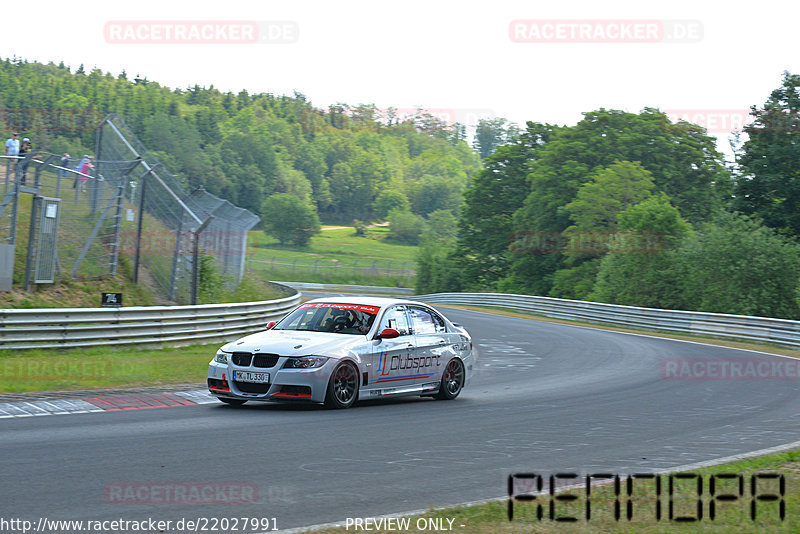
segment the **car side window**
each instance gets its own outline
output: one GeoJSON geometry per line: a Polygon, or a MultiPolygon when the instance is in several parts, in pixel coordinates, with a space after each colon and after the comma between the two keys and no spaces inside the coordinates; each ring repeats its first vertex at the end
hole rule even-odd
{"type": "Polygon", "coordinates": [[[433,334],[447,331],[446,330],[443,319],[436,314],[428,310],[415,307],[410,307],[409,310],[411,317],[413,331],[418,335],[425,334],[433,334]]]}
{"type": "Polygon", "coordinates": [[[384,314],[381,324],[380,330],[388,328],[392,328],[398,331],[401,336],[408,335],[412,332],[407,318],[405,306],[395,306],[388,309],[384,314]]]}

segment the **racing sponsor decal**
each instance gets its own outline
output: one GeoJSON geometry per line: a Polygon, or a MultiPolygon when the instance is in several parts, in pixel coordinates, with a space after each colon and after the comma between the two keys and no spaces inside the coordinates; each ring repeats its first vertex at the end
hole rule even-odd
{"type": "Polygon", "coordinates": [[[378,367],[378,378],[375,382],[383,382],[421,378],[426,378],[435,374],[435,368],[440,366],[440,356],[422,356],[418,357],[395,355],[390,356],[385,352],[381,352],[378,367]],[[397,375],[402,371],[412,373],[415,371],[424,371],[416,374],[407,374],[397,375]]]}
{"type": "Polygon", "coordinates": [[[307,303],[300,306],[300,309],[315,308],[333,308],[338,309],[359,311],[374,315],[376,315],[380,308],[376,306],[372,306],[352,304],[324,303],[307,303]]]}

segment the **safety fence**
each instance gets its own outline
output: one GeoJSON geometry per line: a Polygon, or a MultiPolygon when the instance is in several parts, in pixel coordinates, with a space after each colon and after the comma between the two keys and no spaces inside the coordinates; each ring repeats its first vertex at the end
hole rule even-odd
{"type": "Polygon", "coordinates": [[[169,299],[184,303],[196,303],[202,256],[213,258],[215,270],[237,284],[243,275],[245,265],[247,234],[260,220],[256,215],[198,187],[187,193],[189,185],[170,173],[165,167],[138,139],[118,116],[112,114],[101,123],[98,130],[97,148],[98,156],[97,174],[119,176],[124,190],[124,196],[129,198],[132,205],[130,212],[136,212],[136,227],[128,227],[122,238],[130,244],[133,261],[134,281],[138,280],[139,264],[146,266],[149,275],[165,292],[169,299]],[[104,161],[132,161],[134,166],[121,168],[117,165],[107,165],[104,161]]]}
{"type": "Polygon", "coordinates": [[[646,308],[536,296],[490,293],[440,293],[417,296],[413,299],[435,304],[447,304],[504,308],[554,318],[607,324],[649,330],[728,338],[763,343],[771,343],[800,349],[800,321],[769,318],[700,312],[646,308]]]}
{"type": "Polygon", "coordinates": [[[264,330],[267,323],[283,316],[300,303],[301,293],[289,288],[285,289],[293,294],[284,298],[268,301],[190,306],[167,306],[110,308],[0,309],[0,349],[58,348],[134,344],[152,344],[178,346],[220,339],[230,340],[246,334],[264,330]]]}
{"type": "Polygon", "coordinates": [[[183,304],[197,304],[201,270],[211,265],[232,285],[239,284],[245,268],[247,232],[260,221],[256,215],[200,188],[186,192],[186,184],[171,174],[142,144],[118,116],[110,115],[97,126],[96,158],[75,158],[33,150],[22,157],[4,157],[5,169],[0,214],[0,257],[13,260],[0,262],[0,290],[11,289],[14,257],[23,246],[26,251],[24,289],[32,283],[51,283],[59,279],[90,280],[116,275],[121,263],[127,260],[135,282],[143,275],[161,290],[168,300],[183,304]],[[19,222],[22,213],[29,221],[23,229],[19,222]],[[90,168],[82,165],[86,160],[93,164],[90,168]],[[202,262],[205,256],[212,262],[202,262]]]}

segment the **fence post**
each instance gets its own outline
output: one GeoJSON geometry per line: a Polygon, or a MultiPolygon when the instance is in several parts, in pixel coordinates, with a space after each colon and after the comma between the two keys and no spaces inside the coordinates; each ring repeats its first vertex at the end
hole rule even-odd
{"type": "Polygon", "coordinates": [[[150,170],[142,175],[140,180],[141,184],[141,188],[139,202],[139,207],[137,217],[137,227],[135,247],[134,258],[133,274],[132,278],[134,283],[138,283],[138,274],[140,259],[140,255],[142,234],[144,211],[147,180],[150,170]]]}
{"type": "MultiPolygon", "coordinates": [[[[183,216],[181,216],[175,236],[175,244],[173,254],[173,258],[170,279],[170,284],[168,294],[168,300],[175,300],[174,296],[178,263],[180,251],[180,245],[183,223],[183,216]]],[[[196,248],[194,242],[192,246],[196,248]]],[[[193,240],[197,241],[198,237],[193,240]]],[[[196,304],[196,302],[192,302],[192,304],[196,304]]]]}
{"type": "Polygon", "coordinates": [[[41,172],[45,169],[43,168],[49,167],[54,160],[58,159],[58,156],[54,155],[50,155],[43,163],[39,163],[35,171],[34,182],[34,186],[37,190],[40,186],[41,178],[41,172]]]}
{"type": "Polygon", "coordinates": [[[4,194],[8,192],[9,183],[10,179],[11,165],[12,159],[7,157],[6,161],[6,165],[5,182],[4,194]]]}
{"type": "Polygon", "coordinates": [[[111,259],[111,275],[116,277],[121,245],[121,238],[122,216],[124,197],[124,188],[123,181],[121,181],[117,188],[117,202],[115,218],[114,231],[111,259]]]}
{"type": "Polygon", "coordinates": [[[37,213],[41,199],[41,198],[38,194],[34,194],[31,206],[31,214],[27,247],[24,282],[24,290],[28,291],[30,287],[30,283],[33,259],[34,244],[36,235],[37,219],[37,213]]]}
{"type": "Polygon", "coordinates": [[[20,187],[18,181],[15,181],[12,188],[13,192],[12,209],[9,234],[9,244],[14,245],[16,244],[16,240],[17,220],[19,208],[19,203],[20,187]]]}
{"type": "Polygon", "coordinates": [[[103,184],[101,182],[102,178],[101,167],[101,163],[102,157],[101,153],[102,149],[103,126],[107,120],[104,119],[97,128],[95,156],[95,166],[93,175],[95,180],[89,184],[89,192],[90,210],[93,215],[96,210],[98,202],[102,197],[103,184]]]}
{"type": "Polygon", "coordinates": [[[200,235],[211,222],[214,216],[209,215],[200,225],[194,233],[193,236],[193,248],[192,252],[193,256],[191,294],[191,305],[197,305],[199,300],[200,266],[199,241],[200,235]]]}

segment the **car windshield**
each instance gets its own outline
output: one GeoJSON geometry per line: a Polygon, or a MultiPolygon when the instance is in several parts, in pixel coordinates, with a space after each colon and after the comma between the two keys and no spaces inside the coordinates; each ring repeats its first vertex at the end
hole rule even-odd
{"type": "Polygon", "coordinates": [[[372,306],[353,304],[327,303],[307,303],[302,305],[278,323],[273,329],[280,330],[290,330],[324,332],[345,334],[366,335],[369,331],[375,319],[380,308],[376,306],[372,306]]]}

